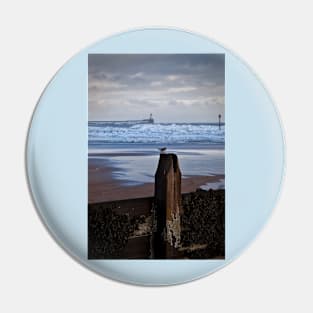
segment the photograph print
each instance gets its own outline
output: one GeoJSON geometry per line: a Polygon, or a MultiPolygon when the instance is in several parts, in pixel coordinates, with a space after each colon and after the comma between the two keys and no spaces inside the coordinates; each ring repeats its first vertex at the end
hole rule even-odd
{"type": "Polygon", "coordinates": [[[88,59],[88,206],[88,259],[225,259],[225,54],[89,54],[88,59]]]}

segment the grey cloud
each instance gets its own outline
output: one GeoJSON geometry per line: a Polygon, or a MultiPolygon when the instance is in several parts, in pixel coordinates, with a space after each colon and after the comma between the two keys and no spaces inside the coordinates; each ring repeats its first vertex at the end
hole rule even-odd
{"type": "Polygon", "coordinates": [[[151,111],[160,122],[164,121],[175,120],[175,110],[186,110],[186,113],[179,113],[180,119],[184,118],[193,121],[210,121],[215,119],[217,114],[224,114],[224,55],[220,54],[170,54],[148,55],[136,54],[132,55],[110,54],[89,55],[89,119],[125,119],[140,118],[137,114],[147,114],[151,111]]]}

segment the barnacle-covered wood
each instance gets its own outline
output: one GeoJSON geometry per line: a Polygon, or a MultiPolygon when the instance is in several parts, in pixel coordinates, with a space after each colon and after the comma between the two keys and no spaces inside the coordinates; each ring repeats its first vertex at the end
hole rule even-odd
{"type": "MultiPolygon", "coordinates": [[[[154,203],[152,198],[130,200],[96,204],[89,205],[88,212],[89,223],[88,228],[89,259],[137,258],[146,259],[152,256],[151,251],[150,238],[153,231],[156,232],[156,222],[154,216],[152,215],[154,203]]],[[[195,192],[182,195],[182,213],[180,216],[180,223],[167,226],[170,229],[180,231],[180,234],[175,234],[175,237],[179,236],[180,240],[180,244],[175,247],[178,251],[175,257],[195,259],[201,259],[224,258],[225,254],[225,190],[212,190],[206,191],[198,190],[195,192]],[[180,228],[172,227],[174,225],[180,225],[180,228]]],[[[175,222],[175,217],[171,219],[175,222]]]]}
{"type": "Polygon", "coordinates": [[[103,204],[89,205],[88,214],[88,255],[89,259],[111,259],[128,257],[125,254],[125,249],[130,239],[137,236],[148,235],[151,233],[151,218],[143,215],[133,215],[130,218],[130,214],[119,214],[115,212],[119,210],[118,206],[103,204]]]}
{"type": "Polygon", "coordinates": [[[180,250],[184,252],[184,257],[188,258],[197,259],[224,258],[225,254],[225,190],[210,190],[208,191],[198,190],[195,192],[183,195],[182,200],[183,212],[184,212],[181,218],[181,246],[180,250]]]}

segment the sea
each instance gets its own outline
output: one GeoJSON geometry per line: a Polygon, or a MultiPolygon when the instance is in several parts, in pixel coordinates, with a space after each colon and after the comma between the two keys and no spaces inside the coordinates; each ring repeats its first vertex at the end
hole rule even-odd
{"type": "MultiPolygon", "coordinates": [[[[88,123],[88,137],[89,159],[95,159],[102,160],[113,168],[113,178],[118,180],[125,185],[138,185],[149,182],[153,182],[159,156],[159,148],[166,148],[166,152],[177,154],[183,177],[198,176],[225,175],[225,124],[219,125],[215,123],[144,123],[127,121],[123,122],[113,122],[93,121],[88,123]]],[[[216,186],[209,185],[203,187],[203,189],[215,187],[223,189],[224,181],[220,181],[216,186]]]]}
{"type": "Polygon", "coordinates": [[[89,122],[88,127],[88,134],[89,146],[108,143],[115,143],[119,144],[123,143],[148,144],[194,144],[200,143],[205,144],[219,144],[223,145],[225,141],[225,126],[223,123],[219,129],[219,124],[213,123],[145,123],[125,121],[126,122],[89,122]]]}

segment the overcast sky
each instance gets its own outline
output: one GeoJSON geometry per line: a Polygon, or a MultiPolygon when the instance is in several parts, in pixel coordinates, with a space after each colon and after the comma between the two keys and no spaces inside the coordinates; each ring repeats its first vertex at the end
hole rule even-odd
{"type": "Polygon", "coordinates": [[[89,59],[89,120],[123,120],[148,118],[151,112],[156,122],[217,122],[220,113],[224,122],[224,54],[218,54],[96,54],[90,54],[89,59]]]}

